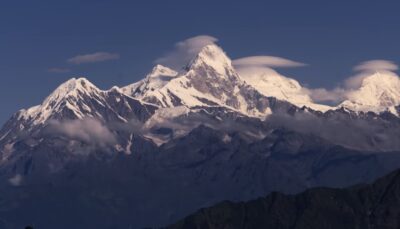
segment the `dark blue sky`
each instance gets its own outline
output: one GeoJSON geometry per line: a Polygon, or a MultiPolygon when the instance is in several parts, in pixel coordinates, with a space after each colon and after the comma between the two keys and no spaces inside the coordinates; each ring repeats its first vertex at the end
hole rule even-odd
{"type": "Polygon", "coordinates": [[[13,113],[19,109],[38,104],[59,84],[74,76],[84,76],[103,89],[116,85],[125,85],[140,79],[152,68],[154,60],[171,50],[176,42],[198,35],[210,35],[219,38],[218,44],[233,58],[254,55],[273,55],[283,57],[310,64],[303,68],[284,69],[279,71],[313,87],[323,87],[332,88],[339,82],[352,74],[352,68],[360,62],[372,59],[386,59],[400,63],[400,4],[395,1],[229,1],[189,1],[140,1],[96,0],[65,1],[45,0],[38,1],[4,0],[0,6],[0,102],[1,106],[0,123],[4,122],[13,113]],[[99,51],[111,52],[120,54],[120,59],[106,62],[77,65],[67,63],[67,59],[80,54],[94,53],[99,51]],[[64,73],[51,73],[46,70],[50,68],[69,68],[72,72],[64,73]]]}

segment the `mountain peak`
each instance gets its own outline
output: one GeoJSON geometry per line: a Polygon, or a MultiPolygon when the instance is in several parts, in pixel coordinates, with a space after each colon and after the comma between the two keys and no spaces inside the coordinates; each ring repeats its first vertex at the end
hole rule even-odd
{"type": "Polygon", "coordinates": [[[61,84],[50,96],[50,97],[55,95],[59,96],[58,97],[67,95],[77,90],[81,91],[90,90],[99,90],[95,85],[90,82],[90,81],[83,77],[79,78],[72,78],[61,84]]]}
{"type": "Polygon", "coordinates": [[[322,111],[326,111],[333,108],[332,107],[324,105],[314,103],[313,101],[306,91],[298,81],[294,79],[284,76],[275,71],[271,69],[257,68],[250,68],[243,71],[239,71],[239,75],[245,82],[253,87],[258,91],[265,96],[270,97],[274,97],[280,100],[287,101],[299,107],[305,106],[310,108],[314,110],[322,111]]]}
{"type": "Polygon", "coordinates": [[[232,61],[220,47],[214,44],[210,44],[202,48],[198,54],[196,56],[190,63],[188,68],[191,69],[195,69],[207,66],[213,68],[217,72],[221,74],[226,74],[226,70],[228,69],[232,69],[232,61]]]}
{"type": "Polygon", "coordinates": [[[347,108],[351,110],[360,111],[371,111],[379,113],[392,107],[400,104],[400,78],[396,74],[389,72],[377,72],[362,79],[360,88],[349,93],[347,100],[343,102],[340,106],[347,108]]]}
{"type": "Polygon", "coordinates": [[[184,72],[180,74],[174,73],[173,77],[168,77],[162,76],[158,77],[152,76],[157,71],[166,69],[162,66],[156,66],[151,73],[144,79],[134,84],[125,87],[123,91],[133,97],[163,107],[175,107],[179,106],[192,107],[214,107],[219,106],[238,111],[238,112],[252,116],[263,117],[270,113],[268,99],[260,94],[253,88],[245,83],[239,76],[233,67],[232,62],[222,49],[216,45],[212,44],[203,47],[192,61],[187,66],[184,72]]]}
{"type": "Polygon", "coordinates": [[[157,65],[153,67],[152,71],[147,75],[147,79],[148,78],[163,76],[176,76],[178,73],[175,71],[165,66],[158,64],[157,65]]]}
{"type": "Polygon", "coordinates": [[[49,119],[53,114],[58,112],[65,107],[72,111],[78,117],[82,116],[77,108],[76,103],[80,100],[83,95],[91,96],[100,94],[102,91],[99,89],[88,80],[82,77],[83,78],[72,78],[63,83],[59,86],[44,100],[42,104],[31,108],[27,110],[22,110],[21,116],[25,119],[33,119],[35,124],[43,123],[49,119]]]}
{"type": "Polygon", "coordinates": [[[88,80],[86,78],[80,77],[82,78],[72,78],[67,81],[63,83],[47,97],[43,103],[44,104],[48,104],[52,102],[59,101],[66,97],[71,96],[77,96],[78,93],[95,91],[101,91],[97,87],[88,80]]]}
{"type": "Polygon", "coordinates": [[[400,81],[398,76],[395,74],[390,72],[386,72],[378,71],[373,74],[369,76],[364,78],[362,82],[362,86],[360,87],[364,87],[369,85],[373,85],[376,87],[382,87],[386,88],[392,84],[396,84],[400,81]]]}
{"type": "Polygon", "coordinates": [[[122,89],[123,92],[129,95],[140,99],[147,94],[159,89],[166,85],[167,83],[178,75],[179,73],[167,67],[158,64],[154,67],[148,75],[143,79],[137,82],[124,87],[122,89]]]}
{"type": "Polygon", "coordinates": [[[217,45],[213,44],[209,44],[209,45],[204,46],[200,51],[197,56],[199,57],[203,57],[215,60],[220,60],[225,59],[228,61],[230,61],[226,54],[222,49],[222,48],[217,45]]]}

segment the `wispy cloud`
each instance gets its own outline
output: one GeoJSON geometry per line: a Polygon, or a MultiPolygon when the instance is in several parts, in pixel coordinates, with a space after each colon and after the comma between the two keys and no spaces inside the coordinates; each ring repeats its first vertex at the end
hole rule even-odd
{"type": "Polygon", "coordinates": [[[51,68],[47,69],[47,72],[54,73],[66,73],[71,72],[71,70],[67,68],[60,68],[54,67],[56,68],[51,68]]]}
{"type": "Polygon", "coordinates": [[[256,75],[262,75],[266,76],[273,75],[280,75],[277,71],[273,69],[268,67],[250,66],[245,66],[247,67],[241,66],[243,67],[236,67],[236,69],[240,76],[245,79],[256,75]]]}
{"type": "Polygon", "coordinates": [[[299,67],[306,66],[306,64],[287,59],[281,57],[271,56],[250,56],[248,57],[241,58],[239,59],[233,60],[233,64],[237,67],[266,67],[275,68],[294,67],[299,67]]]}
{"type": "Polygon", "coordinates": [[[398,70],[398,64],[397,66],[394,62],[386,60],[370,60],[361,63],[358,65],[354,67],[354,71],[383,71],[394,71],[398,70]]]}
{"type": "Polygon", "coordinates": [[[20,174],[16,174],[16,175],[12,177],[9,179],[8,180],[11,185],[16,186],[20,186],[23,180],[23,178],[20,174]]]}
{"type": "Polygon", "coordinates": [[[67,61],[68,63],[77,64],[93,63],[106,61],[119,59],[120,57],[120,55],[116,53],[102,52],[95,52],[97,53],[78,55],[68,59],[67,61]]]}
{"type": "Polygon", "coordinates": [[[155,63],[165,65],[171,68],[178,70],[186,64],[205,46],[216,43],[218,39],[214,37],[206,35],[201,35],[199,36],[195,36],[179,42],[175,44],[175,46],[173,50],[167,53],[163,56],[155,60],[155,63]]]}
{"type": "Polygon", "coordinates": [[[303,91],[310,96],[313,101],[318,102],[327,102],[331,103],[336,104],[342,101],[346,98],[346,90],[342,88],[338,87],[335,88],[330,90],[329,89],[321,88],[317,88],[311,89],[307,88],[303,88],[303,91]]]}
{"type": "Polygon", "coordinates": [[[70,139],[81,141],[89,144],[103,146],[111,146],[116,144],[116,140],[115,136],[106,125],[95,119],[90,118],[86,118],[81,120],[73,120],[59,121],[53,120],[48,127],[47,132],[53,135],[58,135],[67,137],[70,139]]]}

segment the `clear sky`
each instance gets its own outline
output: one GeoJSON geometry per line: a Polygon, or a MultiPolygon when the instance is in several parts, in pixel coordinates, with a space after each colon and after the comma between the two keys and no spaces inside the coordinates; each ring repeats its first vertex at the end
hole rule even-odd
{"type": "Polygon", "coordinates": [[[373,59],[384,59],[400,63],[400,1],[283,1],[230,1],[218,0],[177,1],[171,0],[147,1],[90,0],[70,1],[43,0],[39,1],[3,0],[0,6],[0,101],[1,107],[0,124],[5,122],[16,110],[39,104],[57,85],[74,76],[84,76],[101,88],[105,89],[115,85],[122,86],[133,82],[143,77],[152,67],[155,61],[173,48],[175,43],[197,35],[207,35],[218,38],[218,44],[233,58],[257,55],[274,55],[309,64],[305,67],[285,69],[279,71],[313,87],[333,88],[342,80],[353,74],[352,68],[360,62],[373,59]],[[80,63],[72,57],[106,51],[98,56],[110,60],[94,63],[80,63]]]}

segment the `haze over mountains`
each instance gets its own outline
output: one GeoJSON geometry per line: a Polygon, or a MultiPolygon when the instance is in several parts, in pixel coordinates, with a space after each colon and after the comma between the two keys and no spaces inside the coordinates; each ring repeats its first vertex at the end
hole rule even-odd
{"type": "Polygon", "coordinates": [[[340,187],[370,181],[398,167],[400,160],[399,76],[387,71],[375,72],[361,78],[359,87],[351,90],[344,101],[334,107],[315,102],[309,89],[302,87],[299,82],[272,71],[237,71],[233,63],[220,47],[212,44],[203,47],[192,60],[179,71],[158,64],[143,80],[121,88],[114,87],[109,90],[101,90],[84,78],[72,79],[62,84],[39,105],[15,113],[0,131],[0,187],[4,194],[0,201],[0,225],[6,228],[17,228],[35,221],[40,228],[69,228],[79,224],[84,228],[123,228],[167,225],[198,209],[224,200],[241,201],[263,196],[272,191],[295,193],[310,187],[321,186],[340,187]],[[33,211],[38,205],[49,217],[41,217],[33,211]]]}

